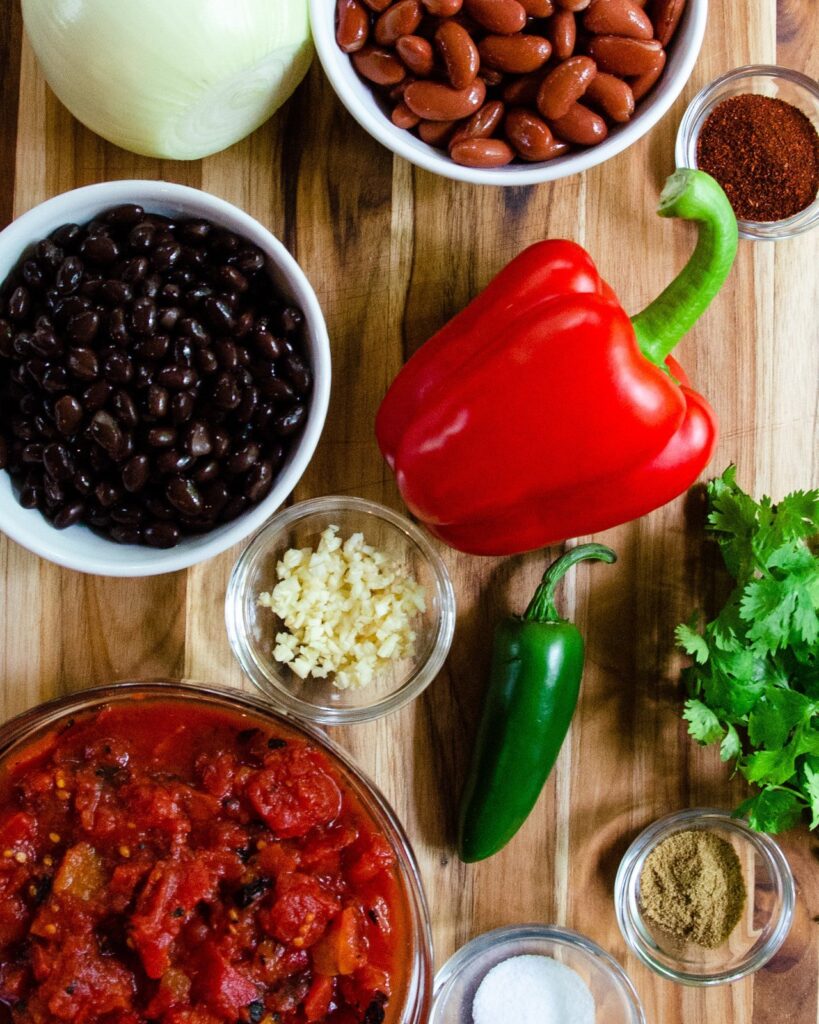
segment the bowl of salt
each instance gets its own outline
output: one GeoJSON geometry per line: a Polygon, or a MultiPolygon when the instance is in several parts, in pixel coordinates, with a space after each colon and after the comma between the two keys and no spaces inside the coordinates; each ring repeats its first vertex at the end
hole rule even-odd
{"type": "Polygon", "coordinates": [[[437,975],[430,1024],[645,1024],[644,1012],[632,983],[617,961],[589,939],[567,929],[536,924],[498,928],[479,936],[463,947],[448,961],[437,975]]]}

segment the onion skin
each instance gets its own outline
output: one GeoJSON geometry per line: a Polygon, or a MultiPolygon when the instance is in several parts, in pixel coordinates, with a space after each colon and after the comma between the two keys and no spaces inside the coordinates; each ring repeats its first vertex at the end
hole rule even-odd
{"type": "Polygon", "coordinates": [[[311,64],[313,53],[306,0],[40,0],[21,0],[26,31],[47,80],[56,95],[83,124],[112,143],[139,154],[166,159],[192,160],[208,156],[232,145],[264,123],[297,87],[311,64]]]}

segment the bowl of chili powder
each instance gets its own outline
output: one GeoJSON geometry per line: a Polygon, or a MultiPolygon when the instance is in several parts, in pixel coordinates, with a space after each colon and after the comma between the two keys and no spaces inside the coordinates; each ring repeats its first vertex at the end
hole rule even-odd
{"type": "Polygon", "coordinates": [[[819,84],[801,73],[782,67],[762,65],[741,67],[724,75],[705,87],[691,102],[681,122],[676,143],[677,166],[699,168],[713,175],[723,187],[737,216],[740,236],[747,239],[782,240],[802,233],[819,224],[819,84]]]}
{"type": "Polygon", "coordinates": [[[0,1017],[21,1024],[148,1024],[425,1024],[432,986],[432,951],[426,902],[409,842],[385,799],[321,732],[285,719],[239,691],[150,681],[81,692],[34,709],[0,727],[0,1017]]]}

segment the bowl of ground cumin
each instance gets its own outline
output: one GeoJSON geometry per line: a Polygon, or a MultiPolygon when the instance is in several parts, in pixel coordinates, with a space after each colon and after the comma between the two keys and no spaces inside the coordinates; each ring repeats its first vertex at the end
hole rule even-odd
{"type": "Polygon", "coordinates": [[[789,864],[778,845],[769,836],[753,831],[742,821],[721,810],[693,809],[667,815],[644,830],[633,842],[622,860],[615,883],[615,901],[619,926],[630,947],[643,962],[663,977],[685,984],[703,986],[734,982],[764,966],[782,945],[792,924],[796,890],[789,864]]]}
{"type": "Polygon", "coordinates": [[[677,166],[703,169],[717,179],[724,189],[737,217],[741,237],[757,240],[783,240],[802,233],[819,224],[819,83],[788,68],[761,65],[741,67],[722,76],[703,89],[691,102],[681,122],[676,143],[677,166]]]}

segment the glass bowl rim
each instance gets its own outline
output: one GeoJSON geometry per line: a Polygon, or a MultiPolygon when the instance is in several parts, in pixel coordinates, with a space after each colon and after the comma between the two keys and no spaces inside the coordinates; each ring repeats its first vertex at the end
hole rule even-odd
{"type": "Polygon", "coordinates": [[[742,820],[719,808],[689,808],[662,816],[643,829],[628,847],[619,865],[614,886],[614,899],[618,925],[630,949],[645,964],[662,977],[686,985],[704,987],[734,982],[756,972],[774,956],[785,940],[792,924],[796,898],[795,881],[789,864],[778,844],[767,834],[755,831],[742,820]],[[689,828],[706,827],[710,825],[729,830],[754,846],[765,862],[778,892],[780,904],[775,924],[768,938],[753,956],[746,955],[736,967],[708,974],[677,970],[657,959],[643,941],[635,923],[637,911],[636,887],[639,882],[639,871],[650,851],[671,834],[689,828]]]}
{"type": "Polygon", "coordinates": [[[454,635],[457,609],[454,588],[446,564],[425,533],[406,517],[386,506],[368,499],[343,495],[327,495],[296,503],[277,512],[250,540],[236,561],[228,582],[225,599],[225,620],[230,646],[244,674],[276,708],[300,720],[327,725],[349,725],[373,720],[398,710],[419,696],[440,672],[449,653],[454,635]],[[295,524],[320,514],[327,514],[334,511],[363,513],[388,524],[402,534],[419,550],[434,577],[439,607],[435,637],[426,660],[418,665],[411,676],[397,691],[373,703],[356,707],[340,708],[321,707],[292,695],[260,674],[253,658],[249,653],[242,609],[247,572],[254,559],[274,544],[273,539],[295,524]]]}
{"type": "Polygon", "coordinates": [[[406,895],[410,924],[416,941],[408,956],[415,962],[409,975],[406,1001],[399,1024],[427,1024],[432,998],[434,978],[434,951],[429,910],[418,863],[408,836],[396,813],[379,788],[342,747],[314,724],[286,716],[256,695],[234,688],[211,684],[154,677],[145,679],[128,679],[76,691],[35,705],[0,724],[0,765],[12,750],[39,730],[55,724],[68,713],[82,714],[110,702],[124,703],[136,694],[162,699],[199,701],[204,698],[204,704],[229,706],[232,710],[280,721],[284,727],[304,734],[327,751],[353,783],[366,811],[386,833],[398,857],[399,871],[406,895]]]}
{"type": "Polygon", "coordinates": [[[439,1024],[440,998],[446,986],[466,968],[473,959],[485,952],[504,943],[540,939],[581,951],[603,969],[604,973],[619,985],[628,1001],[632,1014],[632,1024],[646,1024],[645,1012],[633,982],[622,966],[613,956],[594,941],[575,931],[561,926],[530,923],[499,927],[480,934],[461,947],[448,959],[435,976],[432,1004],[429,1017],[429,1024],[439,1024]]]}
{"type": "MultiPolygon", "coordinates": [[[[735,68],[715,78],[700,89],[688,104],[679,125],[675,143],[675,162],[678,167],[696,168],[696,144],[701,126],[697,127],[703,112],[712,100],[727,84],[744,79],[757,77],[783,80],[800,87],[813,94],[819,106],[819,83],[802,72],[784,66],[764,64],[750,64],[735,68]]],[[[777,221],[754,221],[737,218],[740,237],[748,240],[761,241],[778,241],[797,236],[815,227],[819,221],[819,193],[813,202],[790,217],[777,221]]]]}

